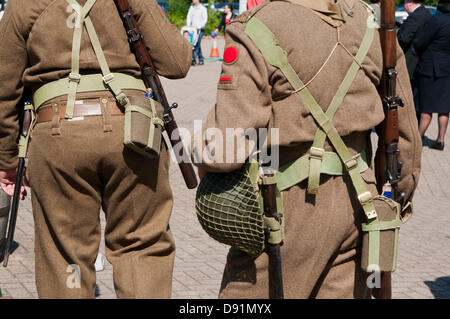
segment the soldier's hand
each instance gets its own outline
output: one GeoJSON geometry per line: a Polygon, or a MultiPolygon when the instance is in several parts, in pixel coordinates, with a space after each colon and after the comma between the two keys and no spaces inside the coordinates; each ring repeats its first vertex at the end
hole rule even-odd
{"type": "MultiPolygon", "coordinates": [[[[12,197],[14,194],[14,190],[16,178],[17,169],[13,168],[15,169],[1,170],[0,171],[0,186],[6,194],[12,197]]],[[[21,187],[20,199],[24,199],[27,194],[26,190],[24,186],[21,187]]]]}

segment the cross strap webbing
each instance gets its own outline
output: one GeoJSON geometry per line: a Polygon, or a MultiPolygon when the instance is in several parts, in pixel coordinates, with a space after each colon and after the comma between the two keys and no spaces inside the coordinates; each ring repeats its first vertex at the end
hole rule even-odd
{"type": "Polygon", "coordinates": [[[81,77],[79,73],[79,64],[81,45],[81,37],[84,24],[85,25],[92,45],[101,69],[105,85],[111,90],[119,104],[127,108],[130,104],[128,99],[119,86],[109,68],[96,32],[92,22],[88,14],[97,0],[88,0],[82,8],[76,0],[65,0],[77,13],[76,23],[74,31],[74,35],[72,49],[72,70],[69,76],[69,92],[65,117],[71,119],[73,116],[75,101],[77,90],[81,77]]]}
{"type": "MultiPolygon", "coordinates": [[[[375,19],[371,11],[367,10],[369,12],[366,31],[357,54],[354,59],[344,79],[332,100],[325,114],[332,120],[339,107],[342,103],[356,77],[361,65],[369,50],[373,41],[376,28],[375,24],[373,22],[375,19]]],[[[308,183],[308,192],[312,194],[317,193],[320,181],[320,176],[322,161],[322,156],[315,156],[311,156],[310,163],[310,169],[308,183]]],[[[311,155],[315,151],[323,155],[324,149],[324,145],[326,138],[326,133],[320,128],[319,128],[313,141],[311,155]]]]}
{"type": "Polygon", "coordinates": [[[82,8],[75,0],[66,0],[67,3],[74,9],[77,14],[75,23],[72,47],[71,72],[69,75],[69,92],[68,96],[66,112],[65,117],[71,119],[73,116],[76,94],[79,81],[80,83],[81,76],[79,73],[79,61],[81,46],[81,42],[82,32],[84,24],[85,18],[89,13],[96,1],[97,0],[88,0],[82,8]]]}
{"type": "Polygon", "coordinates": [[[368,219],[376,218],[377,216],[372,200],[372,194],[367,190],[366,185],[359,172],[357,158],[359,154],[355,156],[351,155],[330,119],[323,111],[290,64],[288,63],[287,53],[283,50],[273,34],[261,21],[253,16],[247,23],[245,32],[253,41],[270,64],[280,69],[310,112],[318,125],[328,137],[346,168],[358,195],[358,198],[368,219]]]}

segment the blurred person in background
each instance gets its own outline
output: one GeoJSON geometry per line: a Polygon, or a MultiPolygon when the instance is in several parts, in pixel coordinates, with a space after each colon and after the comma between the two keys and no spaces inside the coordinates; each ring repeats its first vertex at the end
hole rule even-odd
{"type": "Polygon", "coordinates": [[[438,113],[438,126],[439,128],[437,140],[430,147],[435,149],[444,150],[444,139],[448,124],[450,109],[450,0],[440,0],[437,8],[442,14],[434,16],[424,25],[423,29],[413,44],[412,53],[419,57],[419,61],[416,68],[415,73],[416,82],[418,87],[418,109],[420,113],[420,118],[419,131],[423,140],[426,131],[432,119],[432,113],[438,113]]]}
{"type": "Polygon", "coordinates": [[[412,44],[422,29],[425,24],[432,16],[430,12],[425,8],[422,1],[406,0],[404,4],[404,8],[409,15],[407,19],[402,24],[397,34],[399,43],[405,54],[406,61],[409,75],[411,80],[411,84],[413,92],[415,105],[418,118],[418,122],[420,120],[418,110],[418,91],[415,79],[414,78],[414,71],[417,65],[418,59],[412,52],[412,44]]]}
{"type": "Polygon", "coordinates": [[[233,7],[231,4],[227,4],[224,8],[224,13],[222,14],[221,23],[220,21],[218,28],[214,31],[217,33],[223,29],[223,32],[225,32],[226,27],[230,21],[236,17],[236,14],[233,13],[233,7]]]}
{"type": "Polygon", "coordinates": [[[202,54],[201,45],[201,41],[204,34],[205,29],[208,18],[207,10],[204,6],[200,4],[200,0],[192,0],[193,5],[189,9],[187,16],[187,23],[186,23],[188,27],[196,27],[198,35],[198,39],[193,49],[192,61],[191,65],[195,66],[197,62],[198,57],[198,64],[203,66],[204,62],[204,58],[202,54]]]}

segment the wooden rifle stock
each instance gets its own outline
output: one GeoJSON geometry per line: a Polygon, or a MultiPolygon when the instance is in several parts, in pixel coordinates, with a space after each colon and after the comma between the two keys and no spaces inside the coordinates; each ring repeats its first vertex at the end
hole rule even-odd
{"type": "MultiPolygon", "coordinates": [[[[396,93],[396,89],[397,71],[395,70],[397,59],[397,44],[395,18],[395,0],[381,0],[381,26],[380,35],[383,54],[383,73],[380,91],[383,103],[385,115],[385,120],[377,129],[379,139],[375,163],[376,167],[375,171],[376,173],[377,185],[380,195],[383,191],[383,186],[388,183],[392,189],[391,198],[396,201],[400,200],[397,188],[400,177],[401,164],[398,160],[399,151],[398,147],[399,133],[398,106],[403,106],[403,103],[396,93]]],[[[392,299],[391,272],[382,272],[381,277],[381,287],[378,289],[374,289],[374,297],[381,299],[392,299]]]]}
{"type": "MultiPolygon", "coordinates": [[[[157,74],[151,58],[143,39],[143,37],[139,30],[131,8],[127,0],[114,0],[115,3],[121,17],[133,52],[141,69],[142,77],[147,88],[150,88],[154,97],[164,108],[164,118],[165,128],[172,146],[174,148],[180,143],[182,143],[181,137],[175,137],[174,133],[178,128],[171,110],[179,105],[175,103],[170,107],[159,77],[157,74]]],[[[179,166],[187,186],[190,189],[196,188],[198,183],[196,175],[192,165],[189,160],[189,155],[185,156],[186,152],[184,146],[180,148],[178,160],[179,166]]]]}

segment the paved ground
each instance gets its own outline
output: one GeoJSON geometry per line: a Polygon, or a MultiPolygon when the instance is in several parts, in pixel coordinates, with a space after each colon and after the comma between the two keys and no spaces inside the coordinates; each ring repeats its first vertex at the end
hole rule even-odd
{"type": "MultiPolygon", "coordinates": [[[[398,269],[393,275],[393,298],[450,298],[450,147],[441,152],[424,147],[423,156],[423,171],[420,183],[415,196],[415,215],[401,230],[398,263],[398,269]]],[[[193,204],[195,191],[187,191],[176,164],[171,167],[171,184],[176,195],[171,222],[171,227],[175,236],[177,245],[173,286],[173,298],[216,298],[220,284],[227,248],[209,238],[201,229],[196,219],[193,204]]],[[[192,130],[194,119],[204,119],[208,111],[214,104],[216,92],[216,85],[220,71],[220,62],[207,61],[205,65],[192,68],[186,79],[174,81],[164,81],[169,101],[177,101],[181,107],[174,112],[177,117],[179,126],[192,130]]],[[[10,258],[10,266],[6,269],[0,266],[0,287],[5,295],[9,295],[15,298],[38,298],[34,282],[33,223],[30,202],[28,198],[21,205],[15,238],[19,245],[10,258]]],[[[98,298],[115,298],[112,281],[112,266],[107,262],[104,271],[97,273],[98,298]]],[[[427,134],[431,138],[435,138],[437,130],[435,119],[427,134]]],[[[204,54],[209,56],[210,42],[204,41],[204,54]]],[[[223,43],[219,41],[219,47],[222,53],[223,43]]],[[[450,132],[446,138],[450,142],[450,132]]],[[[104,252],[103,242],[100,251],[104,252]]]]}

